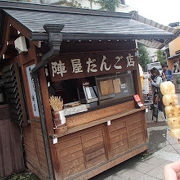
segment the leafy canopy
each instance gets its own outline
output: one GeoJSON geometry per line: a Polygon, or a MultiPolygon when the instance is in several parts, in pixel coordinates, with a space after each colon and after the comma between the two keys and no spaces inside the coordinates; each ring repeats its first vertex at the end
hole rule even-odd
{"type": "Polygon", "coordinates": [[[144,70],[146,66],[150,61],[149,54],[147,50],[143,44],[139,43],[138,44],[138,50],[139,54],[138,61],[140,65],[141,65],[144,70]]]}
{"type": "Polygon", "coordinates": [[[163,65],[167,63],[165,53],[163,50],[157,50],[157,59],[161,64],[162,65],[163,65]]]}
{"type": "MultiPolygon", "coordinates": [[[[90,4],[90,8],[92,9],[92,4],[95,3],[93,4],[98,4],[102,7],[99,9],[110,11],[115,11],[118,6],[122,3],[122,0],[88,0],[90,4]]],[[[59,0],[58,2],[54,3],[53,4],[53,0],[39,0],[39,3],[42,4],[49,4],[64,5],[72,7],[82,8],[81,2],[77,0],[59,0]]],[[[27,2],[32,3],[36,1],[34,0],[10,0],[13,1],[27,2]]]]}
{"type": "Polygon", "coordinates": [[[121,1],[119,0],[95,0],[97,1],[93,1],[101,5],[101,9],[105,10],[114,11],[115,11],[117,6],[118,8],[121,3],[121,1]]]}

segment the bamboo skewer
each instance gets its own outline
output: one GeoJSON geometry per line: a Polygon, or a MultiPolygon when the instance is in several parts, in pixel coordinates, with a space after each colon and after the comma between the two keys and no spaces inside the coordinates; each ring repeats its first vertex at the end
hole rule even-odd
{"type": "Polygon", "coordinates": [[[67,131],[66,120],[65,115],[64,117],[63,106],[63,101],[61,97],[55,96],[51,96],[49,100],[51,106],[54,111],[53,114],[53,119],[55,127],[54,129],[57,131],[59,132],[57,133],[63,133],[67,131]]]}
{"type": "Polygon", "coordinates": [[[63,99],[62,101],[61,97],[53,96],[51,96],[49,100],[50,102],[50,104],[53,110],[56,111],[61,111],[63,108],[63,99]]]}

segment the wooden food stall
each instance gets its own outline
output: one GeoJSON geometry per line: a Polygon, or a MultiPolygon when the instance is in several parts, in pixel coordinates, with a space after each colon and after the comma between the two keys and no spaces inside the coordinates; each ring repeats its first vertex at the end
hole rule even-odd
{"type": "Polygon", "coordinates": [[[42,179],[88,179],[136,155],[146,150],[148,141],[144,107],[137,107],[132,96],[138,94],[142,99],[138,66],[136,43],[135,39],[139,39],[146,43],[160,48],[166,42],[176,37],[177,31],[172,28],[163,30],[155,26],[158,24],[151,25],[150,21],[133,13],[116,13],[50,6],[18,3],[0,2],[1,12],[1,37],[3,44],[1,44],[1,51],[2,76],[6,90],[6,96],[11,110],[10,115],[22,128],[24,144],[26,166],[42,179]],[[49,98],[56,98],[61,104],[58,113],[54,112],[53,103],[49,98]]]}

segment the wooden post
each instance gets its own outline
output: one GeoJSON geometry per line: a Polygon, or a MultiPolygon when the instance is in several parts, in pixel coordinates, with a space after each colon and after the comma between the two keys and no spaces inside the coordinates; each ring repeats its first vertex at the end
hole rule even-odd
{"type": "MultiPolygon", "coordinates": [[[[40,84],[42,96],[42,99],[44,107],[45,118],[47,130],[48,135],[53,134],[54,134],[53,126],[52,115],[49,102],[48,88],[44,71],[44,68],[42,68],[39,72],[39,77],[41,77],[40,84]]],[[[52,165],[54,169],[54,173],[55,179],[61,180],[62,178],[63,180],[62,174],[60,172],[60,163],[59,163],[56,150],[55,145],[53,145],[53,141],[48,136],[49,142],[49,146],[51,151],[52,165]]]]}

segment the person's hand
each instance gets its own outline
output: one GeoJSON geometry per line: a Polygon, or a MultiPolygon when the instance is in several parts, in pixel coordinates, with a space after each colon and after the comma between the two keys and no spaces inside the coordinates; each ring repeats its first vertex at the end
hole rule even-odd
{"type": "Polygon", "coordinates": [[[164,180],[180,180],[180,161],[176,161],[176,162],[168,164],[164,167],[164,180]]]}

